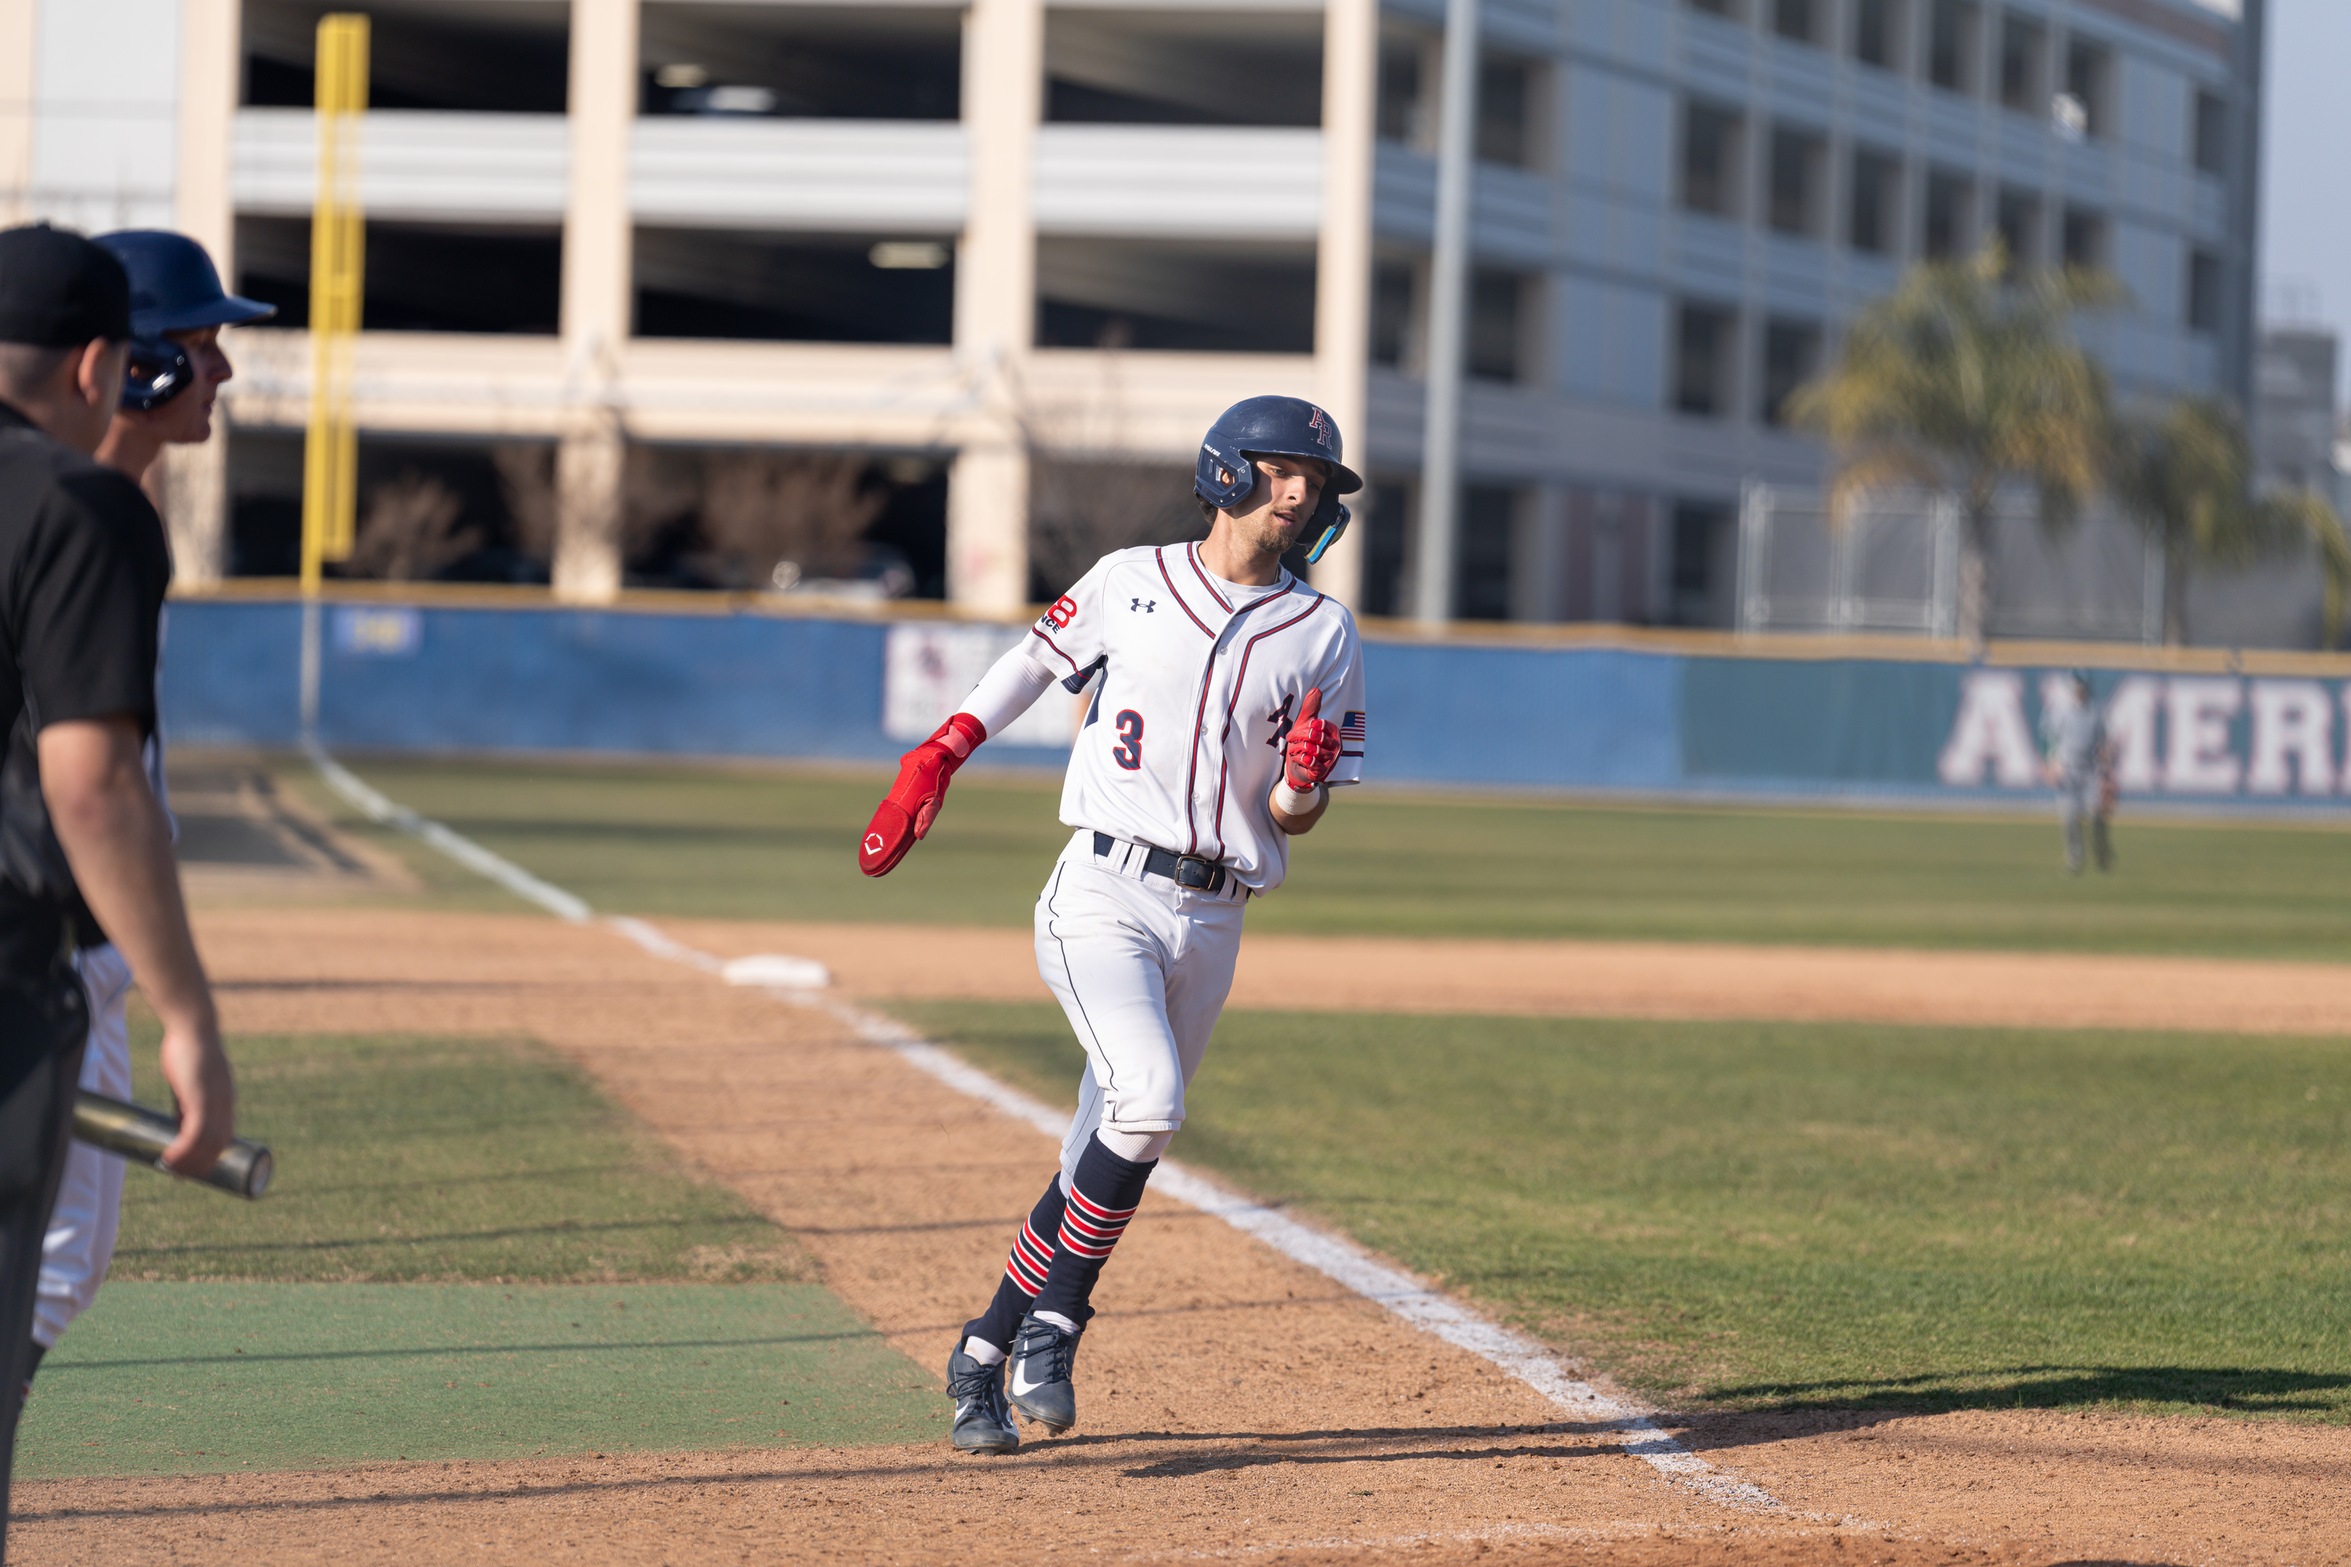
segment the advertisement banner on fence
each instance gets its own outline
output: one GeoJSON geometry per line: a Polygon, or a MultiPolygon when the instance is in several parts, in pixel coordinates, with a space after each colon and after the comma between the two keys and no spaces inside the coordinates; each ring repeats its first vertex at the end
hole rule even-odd
{"type": "MultiPolygon", "coordinates": [[[[2093,676],[2091,700],[2100,706],[2118,787],[2125,793],[2280,800],[2337,796],[2346,771],[2341,739],[2351,728],[2336,721],[2351,693],[2346,682],[2311,679],[2133,673],[2093,676]]],[[[2051,727],[2077,705],[2075,681],[2066,671],[1972,670],[1961,678],[1950,728],[1936,761],[1936,777],[1953,788],[2019,790],[2041,787],[2041,759],[2051,727]]]]}
{"type": "MultiPolygon", "coordinates": [[[[883,729],[891,739],[912,744],[927,738],[951,715],[997,658],[1029,634],[1028,628],[981,624],[916,622],[892,624],[885,645],[883,680],[883,729]]],[[[989,738],[1005,745],[1069,749],[1092,693],[1071,697],[1056,684],[1001,734],[989,738]]]]}

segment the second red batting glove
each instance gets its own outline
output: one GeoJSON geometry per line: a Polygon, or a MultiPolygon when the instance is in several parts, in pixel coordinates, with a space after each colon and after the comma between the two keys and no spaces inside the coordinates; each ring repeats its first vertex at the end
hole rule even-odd
{"type": "Polygon", "coordinates": [[[949,718],[931,737],[903,756],[898,777],[874,813],[859,847],[859,870],[876,878],[893,870],[934,823],[955,770],[987,736],[984,725],[970,714],[958,712],[949,718]]]}
{"type": "Polygon", "coordinates": [[[1322,693],[1318,686],[1307,693],[1289,733],[1284,750],[1284,779],[1291,789],[1303,795],[1321,786],[1337,762],[1342,744],[1337,726],[1319,716],[1322,693]]]}

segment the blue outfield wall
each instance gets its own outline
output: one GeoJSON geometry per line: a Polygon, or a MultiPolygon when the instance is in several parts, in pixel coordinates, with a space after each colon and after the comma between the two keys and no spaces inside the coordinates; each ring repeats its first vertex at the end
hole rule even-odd
{"type": "MultiPolygon", "coordinates": [[[[2040,797],[2039,735],[2052,706],[2072,701],[2064,671],[1877,657],[1829,658],[1595,647],[1506,647],[1376,640],[1367,648],[1373,781],[1663,795],[1987,799],[2040,797]]],[[[328,746],[369,751],[686,755],[887,763],[928,730],[1016,628],[941,622],[434,604],[340,603],[324,607],[320,731],[328,746]]],[[[2127,669],[2094,671],[2123,791],[2205,808],[2338,808],[2350,793],[2351,681],[2127,669]]],[[[300,609],[295,602],[193,599],[172,604],[162,689],[166,728],[178,743],[283,747],[297,742],[300,609]]],[[[989,759],[1014,765],[1057,766],[1061,748],[996,744],[989,759]]]]}

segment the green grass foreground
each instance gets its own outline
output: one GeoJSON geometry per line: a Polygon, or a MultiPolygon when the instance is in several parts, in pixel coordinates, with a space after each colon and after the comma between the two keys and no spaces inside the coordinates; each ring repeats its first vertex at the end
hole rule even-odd
{"type": "MultiPolygon", "coordinates": [[[[477,1459],[610,1451],[909,1441],[937,1434],[943,1409],[935,1383],[824,1288],[800,1245],[733,1192],[697,1178],[568,1061],[513,1038],[236,1037],[241,1128],[277,1154],[277,1183],[255,1204],[139,1168],[126,1172],[122,1237],[108,1284],[43,1365],[18,1449],[20,1474],[39,1476],[274,1469],[395,1459],[477,1459]]],[[[152,1019],[134,1011],[133,1056],[140,1098],[163,1104],[152,1019]]]]}
{"type": "MultiPolygon", "coordinates": [[[[1194,1092],[1175,1153],[1275,1201],[1295,1204],[1671,1405],[1770,1409],[2104,1405],[2351,1418],[2351,1041],[1837,1026],[1231,1013],[1227,1014],[1194,1092]]],[[[1055,1008],[961,1003],[898,1008],[909,1020],[1054,1104],[1072,1103],[1080,1056],[1055,1008]]]]}
{"type": "MultiPolygon", "coordinates": [[[[2067,881],[2052,821],[1819,811],[1640,807],[1387,793],[1375,785],[1349,792],[1297,851],[1291,882],[1250,916],[1254,930],[1525,938],[1572,937],[2197,954],[2341,961],[2351,952],[2351,829],[2312,824],[2120,822],[2118,873],[2067,881]]],[[[856,873],[853,848],[887,779],[873,775],[679,765],[367,761],[357,770],[394,797],[611,912],[717,917],[1026,925],[1051,859],[1069,834],[1057,821],[1057,783],[968,773],[958,780],[939,826],[896,873],[876,882],[856,873]]],[[[365,826],[291,762],[286,782],[351,830],[373,834],[416,868],[434,900],[449,906],[516,908],[509,896],[418,845],[365,826]]]]}
{"type": "Polygon", "coordinates": [[[256,1471],[394,1460],[494,1459],[621,1451],[706,1451],[739,1447],[915,1441],[938,1434],[946,1406],[933,1381],[819,1285],[686,1286],[111,1284],[43,1364],[17,1445],[18,1476],[256,1471]]]}
{"type": "MultiPolygon", "coordinates": [[[[609,1282],[659,1280],[721,1282],[809,1281],[814,1265],[795,1241],[730,1190],[692,1177],[659,1141],[607,1100],[578,1069],[538,1045],[515,1039],[242,1036],[233,1040],[241,1131],[271,1145],[278,1171],[270,1194],[252,1204],[141,1169],[128,1171],[114,1279],[165,1280],[609,1282]]],[[[139,1098],[167,1105],[148,1022],[132,1043],[139,1098]]]]}

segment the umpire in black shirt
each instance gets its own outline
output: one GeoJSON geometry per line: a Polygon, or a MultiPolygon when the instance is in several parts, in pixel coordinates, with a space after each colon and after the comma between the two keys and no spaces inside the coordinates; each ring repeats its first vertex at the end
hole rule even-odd
{"type": "Polygon", "coordinates": [[[0,1556],[5,1556],[6,1480],[26,1376],[41,1245],[65,1152],[86,1024],[86,1001],[69,960],[77,943],[113,940],[163,1024],[161,1066],[178,1102],[183,1129],[164,1162],[190,1176],[207,1171],[232,1135],[233,1091],[212,997],[189,931],[167,820],[147,781],[140,750],[156,722],[155,679],[161,605],[170,577],[169,547],[158,515],[130,480],[91,459],[119,402],[129,340],[129,283],[120,263],[87,239],[43,225],[0,231],[0,730],[7,737],[0,758],[0,1372],[0,1556]]]}

